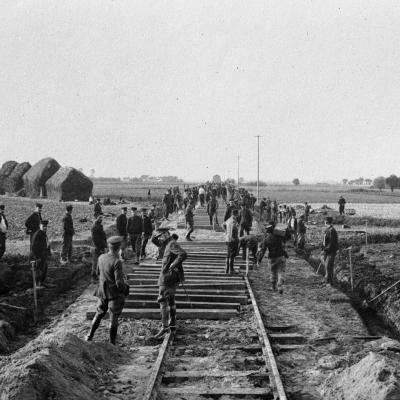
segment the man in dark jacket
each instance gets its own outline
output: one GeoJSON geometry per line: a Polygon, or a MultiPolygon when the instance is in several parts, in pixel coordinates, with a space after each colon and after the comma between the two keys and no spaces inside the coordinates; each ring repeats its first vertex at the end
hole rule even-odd
{"type": "Polygon", "coordinates": [[[194,215],[193,210],[194,206],[193,203],[189,203],[189,204],[185,212],[185,217],[187,232],[185,237],[187,241],[192,241],[191,237],[190,236],[194,229],[194,215]]]}
{"type": "Polygon", "coordinates": [[[226,210],[224,216],[224,222],[225,222],[230,218],[232,214],[232,210],[235,209],[236,209],[234,202],[234,200],[230,200],[228,206],[227,204],[226,210]]]}
{"type": "Polygon", "coordinates": [[[283,292],[283,286],[285,278],[286,260],[288,255],[285,249],[285,243],[290,237],[290,232],[287,230],[283,232],[277,232],[274,230],[275,226],[275,221],[271,220],[266,227],[266,234],[262,242],[258,257],[258,262],[261,262],[265,254],[266,250],[268,250],[268,257],[270,261],[271,269],[271,280],[273,291],[277,290],[281,295],[283,292]]]}
{"type": "Polygon", "coordinates": [[[94,218],[96,218],[100,215],[103,215],[101,204],[100,198],[97,198],[94,207],[94,218]]]}
{"type": "Polygon", "coordinates": [[[124,260],[126,259],[125,255],[125,251],[127,244],[127,224],[128,220],[127,215],[127,208],[128,207],[125,206],[121,207],[121,213],[117,218],[116,223],[116,227],[118,234],[122,239],[121,243],[120,244],[120,257],[123,261],[124,260]]]}
{"type": "Polygon", "coordinates": [[[143,207],[142,212],[142,221],[143,231],[142,235],[141,244],[140,258],[142,261],[145,257],[146,255],[146,247],[149,240],[152,237],[153,229],[152,221],[150,215],[150,211],[148,215],[147,213],[147,209],[143,207]]]}
{"type": "Polygon", "coordinates": [[[35,273],[36,283],[38,287],[42,286],[47,276],[48,264],[47,262],[50,250],[48,242],[47,233],[46,234],[48,222],[47,220],[42,220],[40,224],[39,229],[34,233],[32,237],[31,252],[31,259],[35,261],[35,273]]]}
{"type": "Polygon", "coordinates": [[[128,219],[127,228],[127,232],[129,235],[130,242],[132,247],[132,250],[135,254],[135,260],[134,264],[138,265],[140,256],[143,228],[143,223],[142,219],[138,214],[137,207],[132,207],[132,216],[128,219]]]}
{"type": "Polygon", "coordinates": [[[338,236],[337,232],[333,226],[333,217],[327,217],[325,224],[328,226],[324,234],[322,246],[323,250],[324,261],[325,271],[325,284],[332,284],[333,282],[334,260],[339,247],[338,244],[338,236]]]}
{"type": "Polygon", "coordinates": [[[72,256],[73,236],[75,232],[74,229],[72,215],[73,206],[69,204],[66,208],[66,212],[64,216],[62,221],[63,225],[63,241],[61,253],[61,265],[65,265],[66,263],[71,261],[72,256]]]}
{"type": "Polygon", "coordinates": [[[5,252],[6,248],[6,236],[8,228],[8,222],[4,213],[5,208],[4,204],[0,205],[0,259],[2,258],[5,252]]]}
{"type": "Polygon", "coordinates": [[[249,236],[252,225],[252,222],[253,218],[252,213],[249,209],[245,204],[241,204],[241,210],[240,212],[238,221],[240,225],[240,229],[239,236],[243,236],[244,232],[249,236]]]}
{"type": "Polygon", "coordinates": [[[94,246],[91,250],[92,260],[92,272],[91,270],[92,282],[97,281],[97,265],[99,256],[104,253],[104,252],[107,247],[107,241],[105,232],[103,228],[102,221],[102,215],[98,215],[92,227],[91,231],[92,239],[94,246]]]}
{"type": "Polygon", "coordinates": [[[170,235],[168,230],[161,230],[158,234],[158,236],[153,238],[152,242],[158,246],[162,252],[162,265],[158,281],[159,289],[159,295],[157,301],[160,305],[161,319],[162,325],[159,332],[155,336],[155,338],[160,338],[169,330],[176,330],[176,311],[175,296],[176,290],[180,283],[184,281],[184,272],[182,264],[187,257],[187,253],[181,248],[177,242],[178,237],[176,234],[170,235]]]}
{"type": "Polygon", "coordinates": [[[339,213],[340,215],[344,215],[345,211],[345,206],[346,202],[344,198],[342,197],[344,196],[340,196],[338,201],[339,207],[339,213]]]}
{"type": "Polygon", "coordinates": [[[263,200],[261,200],[260,205],[260,218],[261,220],[264,212],[265,212],[267,203],[266,202],[266,198],[263,198],[263,200]]]}
{"type": "Polygon", "coordinates": [[[219,226],[217,213],[218,207],[218,202],[216,196],[212,195],[210,199],[207,204],[207,212],[209,216],[210,225],[215,231],[215,225],[219,226]]]}
{"type": "Polygon", "coordinates": [[[119,258],[120,245],[122,238],[118,236],[112,236],[107,240],[109,252],[100,256],[98,261],[97,272],[99,279],[99,284],[94,295],[98,298],[97,311],[91,325],[90,331],[86,338],[87,341],[91,341],[102,319],[106,314],[109,309],[110,317],[109,339],[111,344],[115,345],[118,328],[118,319],[123,309],[125,302],[125,298],[129,293],[129,285],[125,282],[123,273],[121,260],[119,258]]]}
{"type": "Polygon", "coordinates": [[[30,235],[30,243],[32,246],[32,240],[34,233],[40,229],[40,224],[42,220],[41,209],[42,211],[42,204],[38,203],[37,202],[35,210],[28,218],[25,223],[26,229],[26,233],[30,235]]]}

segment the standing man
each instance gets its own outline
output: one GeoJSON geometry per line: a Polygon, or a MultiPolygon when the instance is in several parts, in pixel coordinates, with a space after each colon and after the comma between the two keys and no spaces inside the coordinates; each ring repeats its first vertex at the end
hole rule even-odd
{"type": "Polygon", "coordinates": [[[74,229],[72,215],[73,205],[66,205],[66,212],[64,216],[62,221],[63,225],[63,241],[61,253],[61,259],[60,263],[63,265],[68,264],[66,263],[71,262],[72,256],[73,236],[75,232],[74,229]]]}
{"type": "Polygon", "coordinates": [[[252,225],[252,221],[253,217],[251,212],[246,205],[242,203],[241,208],[241,209],[238,221],[240,222],[240,231],[239,236],[243,236],[244,232],[249,236],[252,225]]]}
{"type": "Polygon", "coordinates": [[[187,257],[187,253],[181,248],[177,242],[178,236],[174,234],[170,236],[168,229],[161,229],[156,237],[153,237],[152,241],[159,249],[159,253],[162,258],[162,265],[158,282],[159,288],[159,295],[157,301],[160,305],[161,319],[162,325],[159,332],[155,336],[155,338],[160,338],[169,330],[176,331],[176,309],[175,296],[176,290],[180,283],[184,281],[184,272],[182,264],[187,257]]]}
{"type": "Polygon", "coordinates": [[[236,256],[238,251],[239,237],[239,230],[237,220],[239,213],[237,209],[233,209],[230,217],[223,223],[223,227],[225,232],[225,242],[227,246],[226,270],[226,274],[232,275],[234,272],[234,260],[236,256]]]}
{"type": "Polygon", "coordinates": [[[42,211],[42,204],[38,203],[36,203],[36,207],[34,212],[29,216],[25,223],[26,229],[26,233],[30,235],[30,244],[32,247],[32,240],[34,233],[40,229],[40,224],[42,220],[41,209],[42,211]]]}
{"type": "Polygon", "coordinates": [[[4,213],[5,207],[2,203],[0,206],[0,259],[2,258],[5,252],[6,248],[6,234],[8,230],[8,222],[4,213]]]}
{"type": "Polygon", "coordinates": [[[170,213],[170,195],[169,191],[167,191],[164,196],[162,201],[163,205],[163,215],[166,220],[168,220],[168,217],[170,213]]]}
{"type": "Polygon", "coordinates": [[[153,229],[152,221],[150,217],[150,210],[148,215],[147,213],[147,209],[146,208],[142,208],[142,220],[143,230],[141,242],[140,260],[144,259],[146,255],[146,247],[149,239],[152,237],[153,229]]]}
{"type": "Polygon", "coordinates": [[[31,259],[35,260],[36,283],[38,287],[42,287],[47,275],[48,266],[47,262],[50,250],[48,242],[47,233],[46,234],[48,222],[47,220],[42,220],[40,224],[39,229],[34,233],[32,237],[31,254],[31,259]]]}
{"type": "Polygon", "coordinates": [[[266,198],[263,198],[260,203],[260,219],[261,221],[264,212],[266,208],[267,203],[266,202],[266,198]]]}
{"type": "Polygon", "coordinates": [[[340,196],[338,201],[339,207],[339,213],[340,215],[344,215],[345,211],[345,206],[346,202],[344,198],[342,197],[344,196],[340,196]]]}
{"type": "Polygon", "coordinates": [[[194,229],[194,215],[193,208],[194,206],[192,202],[190,202],[185,212],[185,216],[187,232],[185,237],[187,241],[192,241],[192,239],[190,237],[190,236],[194,229]]]}
{"type": "Polygon", "coordinates": [[[122,267],[122,263],[119,258],[120,246],[122,238],[118,236],[111,236],[107,242],[109,252],[100,256],[98,262],[97,272],[99,279],[99,284],[96,290],[95,296],[98,297],[97,310],[91,326],[89,334],[85,337],[86,341],[91,341],[102,319],[106,314],[108,309],[110,314],[109,339],[110,343],[115,345],[118,328],[118,319],[123,309],[125,302],[125,297],[129,295],[129,285],[125,282],[122,267]]]}
{"type": "Polygon", "coordinates": [[[232,210],[236,209],[233,198],[230,201],[229,199],[229,203],[226,207],[226,210],[224,216],[224,222],[225,222],[230,218],[232,214],[232,210]]]}
{"type": "Polygon", "coordinates": [[[218,202],[215,195],[212,195],[212,196],[208,203],[207,204],[207,212],[209,216],[210,225],[214,231],[216,225],[219,225],[218,222],[217,212],[218,208],[218,202]]]}
{"type": "Polygon", "coordinates": [[[308,223],[310,211],[311,210],[311,206],[306,202],[305,203],[305,210],[304,215],[305,223],[308,223]]]}
{"type": "Polygon", "coordinates": [[[103,215],[101,204],[101,202],[100,198],[97,198],[94,207],[94,218],[97,218],[98,215],[103,215]]]}
{"type": "Polygon", "coordinates": [[[287,229],[285,234],[281,236],[275,233],[274,234],[275,221],[270,221],[266,227],[266,235],[262,242],[260,251],[258,257],[259,264],[265,255],[266,250],[268,250],[268,257],[270,261],[271,269],[271,278],[272,288],[275,292],[277,289],[280,294],[283,294],[283,286],[285,278],[286,260],[288,255],[284,247],[285,242],[290,238],[290,234],[287,229]]]}
{"type": "Polygon", "coordinates": [[[91,250],[92,260],[92,269],[91,273],[92,279],[92,283],[97,282],[97,267],[99,256],[104,253],[104,252],[107,247],[107,243],[106,236],[102,223],[102,216],[103,215],[99,214],[96,219],[92,227],[91,231],[92,239],[94,246],[91,250]]]}
{"type": "Polygon", "coordinates": [[[333,282],[334,260],[339,247],[338,244],[338,236],[337,232],[333,226],[333,217],[327,217],[325,223],[327,228],[324,234],[322,246],[323,250],[325,271],[325,284],[332,284],[333,282]]]}
{"type": "Polygon", "coordinates": [[[297,226],[297,234],[296,245],[298,249],[303,250],[304,250],[305,245],[306,231],[305,219],[304,215],[301,215],[299,218],[297,226]]]}
{"type": "Polygon", "coordinates": [[[141,249],[143,226],[142,218],[138,214],[137,208],[132,206],[132,216],[128,219],[127,230],[132,248],[132,250],[135,254],[135,260],[134,264],[137,265],[139,264],[139,261],[141,249]]]}
{"type": "Polygon", "coordinates": [[[200,206],[203,207],[205,203],[205,190],[203,186],[202,185],[199,189],[198,194],[199,192],[200,206]]]}
{"type": "Polygon", "coordinates": [[[122,261],[126,260],[125,253],[126,248],[127,244],[127,224],[128,220],[127,215],[127,208],[128,207],[125,206],[121,207],[121,213],[117,218],[116,223],[116,227],[118,234],[122,239],[120,245],[120,257],[122,261]]]}

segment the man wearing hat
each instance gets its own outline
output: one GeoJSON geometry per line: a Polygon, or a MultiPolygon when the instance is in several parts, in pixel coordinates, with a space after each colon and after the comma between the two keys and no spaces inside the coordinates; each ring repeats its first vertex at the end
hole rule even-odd
{"type": "Polygon", "coordinates": [[[228,220],[231,216],[232,214],[232,210],[235,209],[236,209],[233,198],[230,201],[229,199],[229,204],[227,205],[226,210],[224,216],[224,222],[228,220]]]}
{"type": "Polygon", "coordinates": [[[72,256],[72,252],[73,236],[75,232],[74,229],[72,215],[73,205],[66,205],[66,212],[62,220],[63,226],[63,241],[61,255],[61,264],[64,265],[71,261],[72,256]]]}
{"type": "Polygon", "coordinates": [[[121,213],[117,218],[116,223],[116,227],[118,234],[122,239],[122,241],[120,247],[120,257],[123,261],[124,260],[126,259],[125,255],[125,251],[127,243],[127,224],[128,220],[127,215],[127,208],[128,207],[125,206],[121,207],[121,213]]]}
{"type": "Polygon", "coordinates": [[[234,261],[238,251],[239,237],[239,233],[237,220],[238,216],[238,209],[233,209],[230,217],[223,223],[223,227],[225,232],[225,242],[227,246],[226,270],[226,274],[234,274],[234,261]]]}
{"type": "Polygon", "coordinates": [[[175,294],[180,282],[184,282],[184,273],[182,263],[187,257],[187,253],[181,248],[177,242],[178,237],[176,234],[170,235],[168,228],[159,228],[151,240],[159,249],[159,256],[162,257],[162,265],[158,282],[159,288],[159,295],[157,301],[160,305],[161,319],[162,325],[159,332],[155,336],[155,338],[161,338],[169,329],[176,330],[176,313],[175,294]]]}
{"type": "Polygon", "coordinates": [[[152,221],[150,217],[147,213],[147,209],[146,208],[142,208],[141,213],[142,211],[142,223],[143,229],[141,243],[140,259],[142,260],[145,258],[146,254],[146,247],[149,240],[152,237],[153,229],[152,221]]]}
{"type": "Polygon", "coordinates": [[[119,257],[120,246],[123,239],[119,236],[112,236],[107,240],[108,248],[108,253],[100,256],[98,260],[97,271],[99,279],[99,283],[94,296],[98,297],[97,310],[91,326],[90,331],[86,338],[87,341],[91,341],[102,319],[106,314],[108,310],[110,315],[109,338],[111,344],[115,344],[118,328],[118,319],[123,309],[125,302],[125,297],[129,295],[129,286],[125,281],[122,268],[122,263],[119,257]]]}
{"type": "Polygon", "coordinates": [[[250,232],[252,225],[253,218],[252,213],[246,205],[247,204],[243,203],[241,205],[241,209],[239,215],[238,221],[240,224],[240,231],[239,235],[242,237],[245,231],[248,236],[250,232]]]}
{"type": "Polygon", "coordinates": [[[333,282],[334,262],[337,250],[339,249],[338,242],[338,236],[337,232],[333,226],[333,217],[327,216],[325,223],[327,228],[324,234],[322,246],[323,250],[324,261],[325,271],[325,284],[332,284],[333,282]]]}
{"type": "Polygon", "coordinates": [[[102,215],[103,214],[101,204],[100,198],[98,198],[97,197],[96,202],[94,206],[94,218],[97,218],[98,215],[102,215]]]}
{"type": "Polygon", "coordinates": [[[91,232],[92,239],[94,246],[91,250],[92,260],[92,270],[91,272],[92,282],[95,282],[97,279],[97,265],[99,256],[104,253],[104,252],[107,247],[107,243],[106,236],[102,223],[102,216],[103,215],[99,214],[96,219],[92,227],[91,232]]]}
{"type": "Polygon", "coordinates": [[[187,232],[185,237],[187,241],[192,241],[192,240],[190,236],[194,229],[194,214],[193,210],[194,206],[192,202],[190,202],[185,212],[185,217],[187,232]]]}
{"type": "Polygon", "coordinates": [[[6,248],[6,235],[8,228],[8,222],[4,213],[5,207],[2,203],[0,206],[0,259],[2,258],[5,252],[6,248]]]}
{"type": "Polygon", "coordinates": [[[143,225],[142,218],[138,214],[137,207],[132,207],[132,216],[128,219],[127,228],[127,232],[129,235],[130,242],[132,247],[132,250],[135,254],[135,260],[134,264],[139,264],[139,260],[141,248],[142,239],[143,225]]]}
{"type": "Polygon", "coordinates": [[[36,207],[34,212],[29,216],[25,223],[26,229],[26,233],[30,235],[30,243],[32,246],[32,239],[35,232],[39,230],[42,219],[41,211],[42,209],[42,204],[38,203],[36,203],[36,207]]]}
{"type": "Polygon", "coordinates": [[[47,274],[48,264],[47,262],[50,250],[46,230],[47,232],[48,221],[43,219],[40,223],[39,228],[32,236],[31,253],[31,259],[35,260],[36,283],[38,287],[42,286],[46,278],[47,274]]]}

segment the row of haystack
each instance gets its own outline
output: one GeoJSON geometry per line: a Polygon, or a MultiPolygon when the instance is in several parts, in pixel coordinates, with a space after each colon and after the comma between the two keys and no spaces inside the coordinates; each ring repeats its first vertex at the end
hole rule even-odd
{"type": "Polygon", "coordinates": [[[0,170],[0,194],[9,193],[23,194],[29,197],[46,197],[63,201],[73,201],[75,200],[86,201],[92,193],[93,185],[92,181],[80,171],[71,167],[61,167],[59,163],[53,158],[44,158],[32,166],[28,162],[18,163],[14,161],[8,161],[3,164],[0,170]]]}

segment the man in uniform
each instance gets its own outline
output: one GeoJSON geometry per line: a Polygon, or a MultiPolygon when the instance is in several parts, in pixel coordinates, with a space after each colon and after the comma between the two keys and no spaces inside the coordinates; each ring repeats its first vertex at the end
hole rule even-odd
{"type": "Polygon", "coordinates": [[[91,250],[92,260],[92,272],[91,270],[92,283],[97,281],[97,266],[98,260],[100,255],[104,253],[104,252],[107,247],[107,243],[106,236],[102,223],[102,216],[103,215],[99,214],[96,219],[92,227],[91,231],[92,239],[94,246],[91,250]]]}
{"type": "Polygon", "coordinates": [[[190,236],[194,229],[194,218],[193,207],[194,209],[193,203],[189,203],[189,204],[185,212],[185,217],[187,232],[185,237],[187,241],[192,241],[192,239],[190,237],[190,236]]]}
{"type": "Polygon", "coordinates": [[[127,215],[127,208],[128,207],[125,206],[121,207],[121,213],[117,218],[116,223],[116,227],[118,234],[122,239],[120,246],[120,256],[121,260],[125,260],[126,259],[125,255],[125,251],[127,244],[127,220],[128,222],[127,215]]]}
{"type": "Polygon", "coordinates": [[[122,267],[122,263],[119,257],[120,245],[123,239],[118,236],[113,236],[108,239],[108,253],[100,256],[98,262],[97,272],[99,279],[99,283],[94,296],[98,297],[97,311],[91,325],[90,331],[86,338],[87,341],[91,341],[102,319],[106,314],[109,309],[110,316],[109,339],[111,344],[115,345],[118,328],[118,319],[123,309],[125,302],[125,298],[129,293],[129,285],[125,282],[122,267]]]}
{"type": "Polygon", "coordinates": [[[159,248],[159,254],[162,259],[162,265],[158,282],[159,288],[159,295],[157,300],[160,305],[161,319],[162,326],[160,330],[155,336],[155,338],[160,338],[170,329],[176,331],[176,311],[175,296],[176,290],[180,283],[184,281],[184,273],[182,263],[187,257],[187,253],[181,248],[177,242],[178,236],[174,234],[170,236],[168,229],[157,229],[157,235],[152,238],[152,242],[159,248]]]}
{"type": "Polygon", "coordinates": [[[28,218],[25,223],[26,229],[26,233],[30,235],[30,243],[32,246],[32,240],[34,233],[40,229],[40,224],[42,220],[41,209],[42,211],[42,204],[38,203],[37,202],[35,210],[28,218]]]}
{"type": "Polygon", "coordinates": [[[6,248],[6,235],[8,228],[8,222],[4,213],[5,208],[4,204],[0,205],[0,259],[2,258],[5,252],[6,248]]]}
{"type": "Polygon", "coordinates": [[[140,259],[142,260],[145,258],[146,254],[146,247],[149,240],[152,237],[153,229],[152,221],[150,215],[150,211],[148,215],[147,213],[147,209],[146,208],[142,208],[142,223],[143,229],[141,243],[140,259]]]}
{"type": "Polygon", "coordinates": [[[227,246],[226,270],[226,274],[232,275],[234,272],[234,260],[236,256],[238,251],[239,237],[238,225],[237,220],[239,213],[237,209],[233,209],[230,217],[223,223],[223,227],[225,232],[225,242],[227,246]]]}
{"type": "Polygon", "coordinates": [[[34,233],[32,237],[31,254],[31,259],[35,261],[36,283],[38,287],[42,286],[47,276],[48,264],[47,262],[50,250],[48,242],[47,233],[46,234],[48,222],[47,220],[42,220],[40,224],[39,229],[34,233]]]}
{"type": "Polygon", "coordinates": [[[132,207],[132,216],[128,219],[127,228],[127,232],[129,235],[130,242],[132,247],[132,250],[135,254],[135,260],[134,264],[138,265],[140,256],[142,239],[143,225],[142,218],[138,214],[137,207],[132,207]]]}
{"type": "Polygon", "coordinates": [[[64,216],[62,221],[63,225],[63,241],[61,255],[61,264],[64,265],[71,261],[72,255],[73,236],[75,232],[74,229],[72,215],[73,205],[66,205],[66,212],[64,216]]]}
{"type": "Polygon", "coordinates": [[[290,232],[288,231],[280,233],[274,232],[275,225],[275,221],[270,221],[266,228],[266,234],[262,242],[258,257],[258,262],[260,263],[264,256],[266,251],[268,250],[268,257],[270,261],[271,269],[271,280],[273,291],[277,290],[281,295],[283,292],[283,286],[285,278],[286,260],[288,255],[284,247],[285,242],[290,238],[290,232]]]}
{"type": "Polygon", "coordinates": [[[333,284],[334,259],[335,260],[336,253],[339,247],[338,244],[338,236],[337,232],[333,226],[333,217],[327,217],[325,223],[328,226],[324,234],[322,246],[323,250],[324,261],[325,271],[325,284],[333,284]]]}

